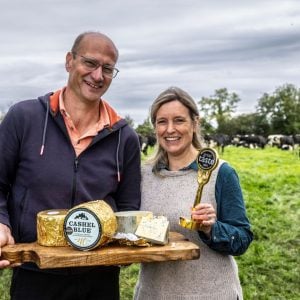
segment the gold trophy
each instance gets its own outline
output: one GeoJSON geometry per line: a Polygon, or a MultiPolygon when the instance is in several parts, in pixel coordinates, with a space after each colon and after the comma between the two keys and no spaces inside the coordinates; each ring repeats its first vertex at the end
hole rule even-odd
{"type": "MultiPolygon", "coordinates": [[[[199,184],[193,207],[194,207],[200,203],[203,189],[204,185],[208,183],[212,172],[216,167],[218,165],[219,159],[217,151],[211,148],[204,148],[199,151],[197,158],[198,172],[198,176],[197,180],[199,184]]],[[[197,223],[191,219],[187,219],[181,216],[179,223],[182,227],[192,230],[198,230],[201,224],[197,223]]]]}

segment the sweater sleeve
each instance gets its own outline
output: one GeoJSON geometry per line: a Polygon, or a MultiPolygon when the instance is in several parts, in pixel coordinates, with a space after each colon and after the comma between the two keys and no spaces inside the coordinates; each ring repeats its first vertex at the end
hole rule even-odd
{"type": "Polygon", "coordinates": [[[10,192],[10,187],[12,183],[15,176],[15,172],[18,161],[20,138],[18,135],[16,128],[16,123],[22,118],[18,118],[16,115],[14,106],[12,106],[1,123],[0,126],[0,154],[1,152],[0,161],[0,223],[4,224],[10,227],[10,223],[9,218],[7,200],[8,195],[10,192]]]}
{"type": "Polygon", "coordinates": [[[234,169],[225,162],[220,168],[216,183],[216,190],[215,194],[217,203],[217,222],[212,226],[211,238],[209,239],[201,232],[199,232],[200,237],[204,243],[205,243],[212,249],[221,253],[232,255],[241,255],[246,251],[253,239],[253,234],[250,228],[250,224],[247,217],[242,192],[240,185],[238,176],[234,169]]]}

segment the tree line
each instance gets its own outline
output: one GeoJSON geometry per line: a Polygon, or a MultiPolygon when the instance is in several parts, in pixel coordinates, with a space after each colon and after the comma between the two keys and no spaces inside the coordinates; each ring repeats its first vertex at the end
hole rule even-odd
{"type": "MultiPolygon", "coordinates": [[[[201,116],[201,128],[204,133],[209,134],[223,133],[231,136],[238,135],[256,134],[266,136],[273,134],[277,134],[292,135],[300,133],[300,89],[292,84],[284,84],[271,93],[265,93],[258,99],[255,112],[246,114],[235,115],[238,104],[241,100],[237,93],[230,92],[225,88],[217,89],[211,97],[203,97],[198,101],[199,109],[201,116]]],[[[146,135],[153,134],[153,129],[148,117],[143,123],[137,126],[136,130],[139,134],[146,135]]],[[[130,116],[126,116],[127,121],[133,125],[133,121],[130,116]]]]}
{"type": "MultiPolygon", "coordinates": [[[[294,135],[300,133],[300,89],[292,84],[284,84],[271,93],[264,93],[257,101],[255,112],[246,114],[235,115],[238,104],[241,100],[238,94],[234,92],[230,92],[225,88],[216,89],[213,95],[209,97],[203,97],[198,101],[198,105],[201,116],[201,124],[202,132],[206,134],[216,134],[220,133],[232,136],[237,135],[241,135],[254,134],[266,136],[273,134],[294,135]]],[[[144,122],[135,128],[138,134],[145,136],[153,135],[153,128],[148,116],[144,122]]],[[[134,128],[134,121],[128,114],[125,118],[130,125],[134,128]]],[[[0,112],[0,123],[3,118],[4,114],[0,112]]]]}

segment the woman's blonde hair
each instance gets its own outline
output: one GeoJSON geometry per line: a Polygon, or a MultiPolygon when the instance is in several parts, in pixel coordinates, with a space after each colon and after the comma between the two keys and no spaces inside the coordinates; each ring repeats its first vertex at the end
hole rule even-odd
{"type": "MultiPolygon", "coordinates": [[[[150,110],[150,114],[151,122],[155,129],[156,121],[157,113],[160,107],[165,104],[169,102],[177,100],[188,109],[190,116],[192,121],[197,121],[199,118],[199,112],[196,104],[194,100],[188,93],[181,89],[177,87],[170,87],[164,91],[160,94],[158,96],[154,101],[152,105],[150,110]]],[[[153,157],[149,162],[153,165],[153,170],[155,174],[158,174],[160,164],[168,165],[168,159],[166,151],[158,144],[156,148],[156,151],[153,157]]],[[[192,143],[195,148],[200,149],[202,148],[201,136],[200,131],[200,126],[196,126],[196,130],[193,134],[192,143]]]]}

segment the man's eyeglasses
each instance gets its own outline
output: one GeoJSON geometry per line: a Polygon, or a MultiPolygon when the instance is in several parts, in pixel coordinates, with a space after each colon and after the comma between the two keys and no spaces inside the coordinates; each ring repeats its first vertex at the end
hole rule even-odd
{"type": "Polygon", "coordinates": [[[77,54],[76,52],[72,52],[74,59],[76,55],[80,57],[81,59],[81,63],[84,67],[85,69],[89,71],[93,71],[97,69],[101,66],[102,68],[103,75],[110,78],[115,78],[119,71],[118,69],[109,65],[102,65],[96,60],[95,59],[86,57],[82,55],[77,54]]]}

